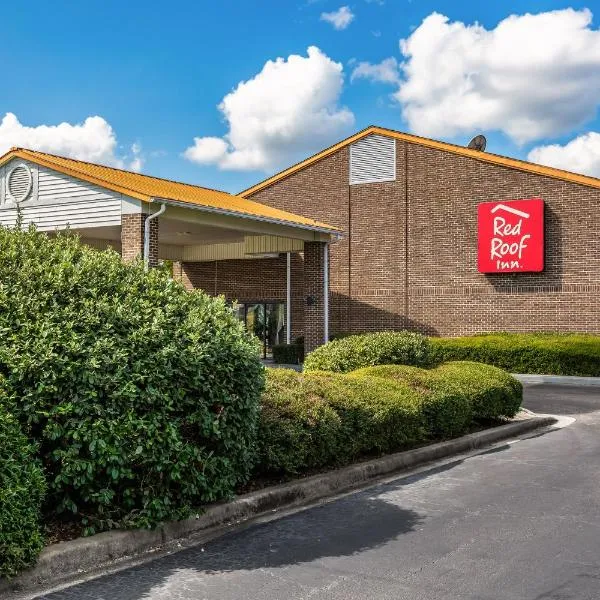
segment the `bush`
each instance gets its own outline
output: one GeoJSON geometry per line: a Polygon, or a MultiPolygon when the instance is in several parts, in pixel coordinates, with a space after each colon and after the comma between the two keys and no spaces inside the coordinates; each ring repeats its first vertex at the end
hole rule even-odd
{"type": "Polygon", "coordinates": [[[293,474],[327,466],[336,466],[348,463],[363,455],[391,452],[424,440],[427,436],[427,429],[420,408],[420,397],[406,385],[372,377],[356,377],[332,373],[298,373],[292,370],[268,369],[266,386],[262,401],[262,409],[259,433],[259,452],[258,473],[293,474]]]}
{"type": "Polygon", "coordinates": [[[364,367],[385,364],[401,364],[417,366],[427,366],[430,362],[430,344],[428,338],[417,333],[407,332],[380,332],[351,336],[331,341],[316,349],[307,356],[304,366],[305,371],[319,371],[348,372],[364,367]]]}
{"type": "Polygon", "coordinates": [[[67,234],[51,238],[39,232],[0,229],[0,373],[6,375],[6,385],[16,416],[32,438],[40,441],[40,453],[48,478],[48,511],[71,514],[94,529],[125,525],[150,526],[161,521],[186,516],[191,507],[231,495],[238,484],[248,478],[255,456],[256,430],[263,373],[257,345],[224,302],[198,291],[190,292],[159,270],[144,271],[142,264],[125,265],[114,251],[99,252],[83,245],[75,236],[67,234]]]}
{"type": "Polygon", "coordinates": [[[415,367],[394,365],[382,365],[384,366],[368,367],[355,371],[353,375],[361,376],[378,377],[406,384],[419,393],[422,399],[422,407],[431,437],[436,438],[451,438],[465,433],[471,426],[474,416],[471,401],[467,394],[454,390],[445,389],[440,379],[437,369],[428,370],[415,367]]]}
{"type": "Polygon", "coordinates": [[[304,346],[297,343],[291,344],[278,344],[272,346],[273,359],[276,364],[300,364],[304,359],[304,346]]]}
{"type": "Polygon", "coordinates": [[[411,367],[393,366],[385,366],[363,369],[356,373],[363,375],[376,376],[403,382],[424,393],[425,410],[428,416],[429,426],[435,435],[447,437],[458,434],[466,429],[472,418],[479,420],[492,420],[504,417],[513,417],[519,410],[522,400],[522,386],[519,381],[501,369],[488,365],[470,362],[449,362],[428,370],[411,367]]]}
{"type": "Polygon", "coordinates": [[[600,376],[600,336],[580,334],[522,334],[498,333],[456,338],[431,338],[433,353],[438,361],[465,360],[487,363],[515,373],[593,376],[600,376]]]}
{"type": "Polygon", "coordinates": [[[43,539],[40,527],[40,507],[45,489],[45,481],[40,466],[33,457],[33,449],[20,429],[18,422],[0,404],[0,577],[8,578],[15,575],[22,570],[34,564],[43,546],[43,539]]]}

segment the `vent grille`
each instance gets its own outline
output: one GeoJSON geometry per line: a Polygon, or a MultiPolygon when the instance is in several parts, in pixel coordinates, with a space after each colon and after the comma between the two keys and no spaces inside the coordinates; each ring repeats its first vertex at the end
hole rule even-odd
{"type": "Polygon", "coordinates": [[[370,135],[351,145],[350,150],[350,184],[355,184],[392,181],[396,180],[396,143],[395,139],[379,135],[370,135]]]}
{"type": "Polygon", "coordinates": [[[19,165],[10,172],[7,179],[7,190],[10,197],[17,202],[21,202],[27,198],[31,192],[33,180],[30,169],[24,165],[19,165]]]}

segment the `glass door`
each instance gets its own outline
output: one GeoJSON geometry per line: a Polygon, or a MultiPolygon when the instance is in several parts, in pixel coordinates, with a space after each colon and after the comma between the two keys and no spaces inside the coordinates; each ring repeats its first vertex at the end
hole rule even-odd
{"type": "Polygon", "coordinates": [[[279,302],[271,302],[269,303],[245,303],[237,307],[237,312],[239,316],[244,322],[248,330],[258,337],[261,342],[261,353],[264,358],[271,358],[273,345],[285,342],[285,303],[279,302]]]}

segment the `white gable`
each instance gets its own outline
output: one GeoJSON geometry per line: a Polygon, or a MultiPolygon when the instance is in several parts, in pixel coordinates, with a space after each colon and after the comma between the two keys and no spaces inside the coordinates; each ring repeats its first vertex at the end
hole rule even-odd
{"type": "Polygon", "coordinates": [[[29,161],[16,158],[0,167],[0,225],[9,226],[15,224],[16,214],[16,204],[10,192],[11,186],[15,193],[24,193],[27,180],[24,170],[28,170],[31,176],[31,186],[28,194],[19,204],[22,210],[24,224],[35,223],[40,230],[73,229],[120,225],[122,204],[130,205],[133,200],[107,189],[35,164],[29,161]],[[15,167],[19,172],[14,173],[15,167]]]}

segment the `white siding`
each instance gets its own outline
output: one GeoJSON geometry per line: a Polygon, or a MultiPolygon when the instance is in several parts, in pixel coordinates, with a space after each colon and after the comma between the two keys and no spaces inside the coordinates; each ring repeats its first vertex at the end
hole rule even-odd
{"type": "MultiPolygon", "coordinates": [[[[74,229],[79,228],[121,225],[121,207],[123,196],[106,189],[34,164],[27,163],[36,175],[36,185],[31,196],[21,203],[24,224],[34,222],[40,230],[54,230],[69,227],[74,229]]],[[[0,188],[0,225],[9,225],[14,224],[16,216],[15,204],[6,198],[4,181],[0,188]]],[[[11,162],[0,170],[0,176],[3,181],[15,162],[11,162]]]]}
{"type": "Polygon", "coordinates": [[[356,184],[392,181],[396,180],[396,143],[395,139],[379,135],[370,135],[350,145],[350,184],[356,184]]]}

